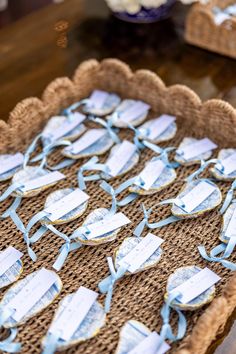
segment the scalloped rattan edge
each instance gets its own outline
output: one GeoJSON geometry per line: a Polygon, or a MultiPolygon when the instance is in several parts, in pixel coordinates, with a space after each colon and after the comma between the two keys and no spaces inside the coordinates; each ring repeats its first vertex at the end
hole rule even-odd
{"type": "Polygon", "coordinates": [[[211,0],[207,5],[199,4],[193,5],[187,16],[185,34],[185,38],[188,43],[198,46],[211,51],[231,57],[236,59],[236,17],[234,17],[230,20],[226,20],[220,25],[215,24],[213,15],[212,11],[212,7],[218,5],[221,9],[231,4],[236,2],[232,0],[211,0]]]}
{"type": "MultiPolygon", "coordinates": [[[[226,102],[219,100],[212,100],[202,103],[199,97],[191,90],[185,86],[175,85],[167,88],[161,79],[155,74],[147,70],[138,70],[134,74],[125,63],[115,59],[105,59],[100,63],[95,60],[89,60],[82,63],[77,69],[72,80],[68,78],[59,78],[51,82],[44,91],[41,100],[37,98],[28,98],[17,104],[11,113],[8,122],[0,121],[1,136],[0,143],[0,152],[16,151],[20,147],[26,147],[30,141],[40,130],[51,115],[56,114],[63,108],[75,101],[88,96],[95,87],[116,92],[124,97],[130,97],[144,100],[152,106],[155,111],[176,115],[180,124],[184,125],[186,129],[190,126],[204,131],[211,139],[228,147],[235,143],[236,125],[236,110],[226,102]]],[[[211,303],[197,322],[191,334],[176,352],[178,354],[201,354],[205,353],[210,344],[222,330],[231,314],[236,306],[236,276],[233,276],[228,282],[222,294],[211,303]]]]}

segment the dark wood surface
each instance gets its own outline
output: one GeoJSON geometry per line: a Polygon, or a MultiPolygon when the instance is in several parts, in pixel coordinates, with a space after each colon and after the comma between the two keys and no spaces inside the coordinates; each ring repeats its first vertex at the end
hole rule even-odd
{"type": "MultiPolygon", "coordinates": [[[[1,85],[0,104],[0,119],[7,120],[9,113],[17,102],[27,97],[34,96],[40,96],[46,85],[56,77],[72,75],[79,62],[89,58],[101,59],[107,57],[117,57],[127,62],[133,69],[142,68],[153,70],[169,85],[178,83],[185,84],[197,92],[202,99],[221,98],[226,100],[236,107],[236,61],[185,44],[183,39],[184,21],[187,9],[179,5],[174,8],[172,19],[158,23],[147,25],[139,25],[124,23],[112,17],[103,0],[67,0],[59,5],[49,5],[36,12],[29,14],[33,9],[50,2],[49,0],[38,1],[38,5],[31,7],[27,6],[27,0],[14,0],[15,4],[18,8],[0,14],[0,69],[0,81],[1,85]],[[28,13],[24,18],[18,19],[21,15],[28,13]],[[25,8],[18,4],[26,3],[25,8]]],[[[236,353],[235,337],[236,333],[236,328],[231,326],[236,318],[236,312],[230,320],[223,335],[212,347],[209,354],[231,354],[236,353]],[[225,336],[223,344],[218,346],[225,336]],[[226,335],[231,330],[230,335],[226,335]]]]}

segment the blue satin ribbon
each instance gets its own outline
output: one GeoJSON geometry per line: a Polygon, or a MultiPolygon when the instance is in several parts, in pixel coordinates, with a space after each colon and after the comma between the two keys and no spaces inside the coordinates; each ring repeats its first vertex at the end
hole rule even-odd
{"type": "Polygon", "coordinates": [[[111,275],[107,277],[98,284],[99,289],[101,293],[106,294],[105,307],[105,311],[107,314],[110,310],[112,298],[112,296],[115,284],[119,279],[123,277],[127,270],[128,266],[124,267],[119,267],[116,271],[111,257],[108,257],[107,259],[110,272],[111,275]]]}
{"type": "Polygon", "coordinates": [[[230,204],[233,198],[234,191],[236,187],[236,181],[235,179],[231,186],[228,192],[227,193],[227,194],[222,207],[221,206],[220,212],[221,214],[225,214],[224,213],[230,204]]]}
{"type": "Polygon", "coordinates": [[[115,191],[112,186],[105,181],[103,181],[100,185],[101,188],[112,197],[112,204],[111,208],[109,212],[105,217],[106,218],[110,216],[115,214],[117,210],[117,204],[116,195],[115,191]]]}
{"type": "Polygon", "coordinates": [[[51,152],[57,147],[62,146],[67,146],[71,145],[71,142],[67,140],[61,139],[62,140],[57,140],[49,144],[43,148],[43,151],[32,159],[31,158],[31,162],[37,162],[43,160],[44,166],[46,162],[46,159],[51,152]]]}
{"type": "Polygon", "coordinates": [[[89,118],[90,120],[95,122],[101,125],[105,128],[106,128],[112,140],[117,144],[119,144],[121,141],[119,137],[115,131],[112,127],[113,124],[111,120],[106,121],[100,118],[96,117],[95,118],[91,116],[89,118]]]}
{"type": "Polygon", "coordinates": [[[187,182],[191,182],[193,179],[198,178],[198,175],[202,173],[206,168],[207,167],[211,164],[215,164],[218,163],[218,159],[212,159],[207,161],[201,160],[201,164],[199,168],[200,169],[198,169],[189,176],[186,179],[187,182]]]}
{"type": "Polygon", "coordinates": [[[132,124],[128,124],[128,127],[132,130],[133,130],[135,134],[134,139],[134,143],[137,147],[137,148],[141,150],[145,148],[144,144],[141,141],[141,139],[142,141],[144,136],[149,134],[150,130],[149,128],[145,129],[143,128],[139,129],[134,127],[132,124]]]}
{"type": "Polygon", "coordinates": [[[107,172],[107,169],[105,165],[104,164],[96,163],[98,162],[98,158],[99,157],[95,156],[93,157],[83,165],[82,165],[78,171],[77,176],[78,183],[79,187],[81,190],[85,190],[86,188],[85,180],[86,181],[93,181],[98,180],[100,179],[100,175],[96,174],[91,176],[88,176],[84,177],[83,172],[86,171],[100,171],[107,172]]]}
{"type": "Polygon", "coordinates": [[[23,186],[22,184],[18,183],[14,183],[10,185],[0,196],[0,202],[4,201],[6,199],[15,191],[19,188],[23,186]]]}
{"type": "Polygon", "coordinates": [[[171,305],[174,300],[177,299],[180,294],[181,293],[173,292],[174,293],[170,293],[165,301],[165,302],[161,310],[161,316],[163,320],[163,323],[162,328],[160,333],[161,341],[158,348],[157,347],[158,350],[166,339],[167,339],[173,342],[180,340],[183,338],[186,332],[187,326],[187,322],[185,317],[183,313],[178,309],[172,308],[171,305]],[[177,333],[178,334],[174,335],[170,324],[170,315],[171,309],[175,310],[177,312],[178,316],[178,326],[177,333]]]}
{"type": "Polygon", "coordinates": [[[20,206],[22,199],[22,197],[15,197],[14,201],[13,202],[8,209],[4,212],[0,218],[0,220],[3,219],[4,219],[10,216],[12,212],[18,210],[16,209],[20,206]]]}
{"type": "Polygon", "coordinates": [[[61,334],[60,331],[53,333],[48,332],[44,340],[44,348],[42,354],[53,354],[56,352],[59,342],[61,334]]]}
{"type": "Polygon", "coordinates": [[[67,158],[65,159],[61,162],[53,166],[52,166],[47,163],[46,162],[46,167],[51,170],[54,171],[60,170],[71,166],[76,162],[76,160],[67,158]]]}
{"type": "Polygon", "coordinates": [[[19,343],[15,343],[14,340],[16,337],[18,332],[16,328],[11,328],[9,337],[2,341],[0,341],[0,351],[6,352],[9,353],[13,353],[20,352],[21,350],[21,344],[19,343]]]}
{"type": "Polygon", "coordinates": [[[68,116],[70,116],[73,112],[75,110],[81,106],[81,105],[85,104],[85,105],[89,103],[90,100],[88,99],[84,99],[80,101],[79,101],[75,103],[74,103],[67,108],[62,111],[62,114],[68,116]]]}
{"type": "Polygon", "coordinates": [[[41,133],[38,135],[37,135],[27,149],[24,155],[23,169],[24,167],[24,170],[26,166],[27,166],[30,159],[31,154],[35,151],[38,141],[41,139],[42,135],[41,133]]]}
{"type": "Polygon", "coordinates": [[[198,248],[199,252],[204,259],[210,262],[216,262],[220,263],[225,267],[233,271],[236,271],[236,264],[227,260],[227,258],[229,258],[233,251],[236,244],[236,238],[235,236],[230,238],[228,244],[221,244],[212,249],[209,257],[204,246],[202,245],[198,246],[198,248]],[[223,252],[223,256],[219,257],[216,256],[223,252]]]}

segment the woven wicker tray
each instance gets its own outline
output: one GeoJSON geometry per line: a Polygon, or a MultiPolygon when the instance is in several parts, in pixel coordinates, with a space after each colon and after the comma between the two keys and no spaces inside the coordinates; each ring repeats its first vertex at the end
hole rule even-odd
{"type": "Polygon", "coordinates": [[[211,0],[207,5],[197,4],[192,7],[187,17],[185,33],[185,38],[188,43],[192,44],[211,51],[231,57],[236,59],[236,17],[232,17],[232,19],[224,21],[221,25],[215,25],[212,9],[215,5],[221,8],[224,8],[236,2],[233,0],[211,0]]]}
{"type": "MultiPolygon", "coordinates": [[[[141,99],[150,104],[152,108],[149,118],[165,113],[177,115],[178,132],[176,138],[168,145],[177,146],[184,136],[208,137],[218,143],[220,147],[236,147],[236,111],[224,101],[212,100],[202,103],[198,96],[185,86],[177,85],[167,88],[155,74],[146,70],[139,70],[134,74],[126,64],[114,59],[108,59],[99,63],[93,59],[79,65],[72,80],[68,78],[57,78],[45,90],[41,99],[29,98],[19,103],[11,113],[8,122],[0,121],[0,152],[23,151],[32,139],[42,128],[50,116],[54,115],[73,102],[88,96],[94,88],[117,92],[121,97],[141,99]]],[[[65,353],[101,354],[114,353],[118,340],[120,328],[128,319],[136,319],[141,321],[151,329],[159,331],[161,327],[160,311],[163,301],[167,277],[178,267],[195,264],[202,267],[208,266],[223,278],[217,288],[217,297],[209,306],[199,311],[187,314],[188,324],[188,333],[183,341],[172,345],[171,353],[186,354],[200,354],[205,353],[211,342],[222,331],[227,320],[236,306],[236,276],[218,264],[207,264],[199,255],[196,245],[204,244],[208,250],[217,245],[221,224],[220,213],[216,210],[203,217],[173,224],[154,232],[165,239],[163,256],[158,266],[147,271],[120,280],[115,288],[112,307],[106,325],[98,336],[87,342],[69,349],[65,353]]],[[[23,344],[22,353],[33,354],[40,353],[40,340],[47,330],[59,301],[66,294],[74,292],[81,284],[97,291],[97,283],[108,274],[106,256],[111,255],[124,237],[130,235],[142,216],[140,205],[143,201],[148,208],[159,201],[176,195],[183,184],[183,178],[193,172],[194,167],[181,167],[177,169],[178,179],[176,183],[153,197],[144,197],[121,209],[134,222],[120,232],[115,242],[97,247],[85,247],[71,253],[60,273],[64,286],[61,295],[51,306],[19,328],[18,338],[23,344]]],[[[49,233],[40,241],[34,247],[39,259],[34,264],[26,255],[22,277],[43,266],[50,268],[63,242],[53,234],[49,233]]],[[[42,209],[46,197],[51,191],[71,184],[76,187],[76,172],[83,160],[66,170],[67,181],[62,181],[59,185],[40,195],[23,201],[19,214],[25,224],[38,211],[42,209]]],[[[88,193],[91,197],[87,212],[80,219],[57,229],[69,234],[78,227],[89,213],[97,207],[108,207],[111,201],[99,187],[97,182],[89,182],[88,193]]],[[[0,234],[0,250],[11,244],[20,250],[25,251],[25,245],[22,239],[22,235],[10,220],[1,221],[0,234]]],[[[145,163],[153,155],[149,150],[141,153],[140,164],[126,176],[112,183],[114,187],[142,169],[145,163]]],[[[166,206],[153,212],[150,221],[159,220],[169,215],[170,207],[166,206]]],[[[121,138],[133,139],[133,132],[124,130],[120,134],[121,138]]],[[[52,155],[50,163],[57,163],[60,159],[59,151],[52,155]]],[[[12,200],[8,200],[0,207],[0,214],[5,210],[12,200]]],[[[218,184],[224,194],[229,186],[225,183],[218,184]]],[[[6,183],[1,185],[1,191],[8,187],[6,183]]],[[[100,296],[100,301],[104,301],[104,296],[100,296]]],[[[173,326],[177,325],[173,317],[173,326]]],[[[231,260],[236,261],[235,255],[231,260]]]]}

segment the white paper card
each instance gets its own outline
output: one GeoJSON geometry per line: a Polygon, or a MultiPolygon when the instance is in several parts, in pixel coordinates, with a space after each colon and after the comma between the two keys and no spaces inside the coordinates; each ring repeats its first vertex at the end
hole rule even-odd
{"type": "Polygon", "coordinates": [[[188,145],[184,147],[179,150],[177,150],[177,153],[180,153],[182,157],[186,160],[189,160],[200,155],[215,149],[217,148],[217,145],[207,138],[205,138],[198,141],[188,145]]]}
{"type": "Polygon", "coordinates": [[[197,297],[215,284],[221,279],[218,275],[209,269],[208,268],[204,268],[204,269],[200,271],[196,274],[180,285],[174,289],[169,293],[176,292],[180,292],[181,294],[182,295],[178,297],[178,299],[182,304],[186,304],[197,297]]]}
{"type": "Polygon", "coordinates": [[[232,237],[236,237],[236,208],[235,208],[229,223],[228,224],[225,234],[226,237],[228,238],[232,237]]]}
{"type": "Polygon", "coordinates": [[[220,170],[221,170],[221,165],[223,166],[224,170],[224,174],[228,175],[235,171],[236,171],[236,153],[233,153],[233,154],[229,156],[225,159],[221,161],[221,164],[217,164],[216,167],[217,168],[220,170]]]}
{"type": "Polygon", "coordinates": [[[25,287],[20,290],[6,306],[7,308],[16,310],[12,316],[14,320],[19,321],[24,317],[27,313],[43,296],[57,280],[56,274],[44,268],[42,268],[28,283],[25,287]]]}
{"type": "Polygon", "coordinates": [[[163,343],[157,351],[158,346],[159,347],[161,339],[157,332],[153,332],[148,336],[135,347],[135,348],[128,352],[128,354],[165,354],[170,348],[170,346],[165,342],[163,342],[163,343]]]}
{"type": "Polygon", "coordinates": [[[50,215],[48,215],[48,218],[52,221],[54,221],[59,219],[88,200],[90,198],[89,197],[86,193],[79,189],[77,189],[72,192],[55,203],[47,208],[43,210],[50,215]]]}
{"type": "Polygon", "coordinates": [[[96,91],[93,91],[89,99],[89,104],[93,106],[93,108],[97,109],[101,109],[103,106],[105,102],[109,95],[110,94],[104,91],[98,90],[94,90],[96,91]]]}
{"type": "Polygon", "coordinates": [[[142,184],[142,188],[146,190],[149,190],[150,188],[158,178],[159,178],[166,166],[163,162],[162,160],[158,159],[159,160],[152,161],[147,164],[143,170],[138,176],[137,182],[134,183],[139,186],[140,186],[140,178],[144,184],[143,186],[142,184]]]}
{"type": "Polygon", "coordinates": [[[90,309],[98,297],[98,293],[81,286],[78,290],[73,296],[70,302],[61,314],[50,328],[50,333],[55,333],[59,331],[61,333],[60,338],[66,341],[70,340],[73,335],[82,322],[84,320],[90,309]]]}
{"type": "Polygon", "coordinates": [[[123,213],[119,212],[119,213],[113,215],[109,217],[102,219],[102,220],[87,226],[86,229],[90,231],[89,235],[86,233],[85,235],[87,239],[92,239],[113,231],[121,227],[130,223],[131,222],[123,213]]]}
{"type": "Polygon", "coordinates": [[[216,187],[204,181],[202,181],[183,197],[182,196],[181,200],[184,204],[183,210],[184,209],[187,213],[191,212],[197,207],[211,195],[216,189],[216,187]]]}
{"type": "Polygon", "coordinates": [[[74,143],[73,143],[71,147],[68,148],[70,151],[72,147],[73,154],[74,153],[79,153],[81,152],[92,145],[103,137],[107,132],[105,129],[93,129],[89,130],[79,139],[74,143]]]}
{"type": "Polygon", "coordinates": [[[176,117],[169,115],[161,115],[159,118],[155,119],[153,123],[150,125],[149,130],[150,128],[150,133],[148,137],[151,139],[154,139],[161,135],[176,119],[176,117]]]}
{"type": "Polygon", "coordinates": [[[21,190],[24,192],[42,187],[43,186],[48,185],[52,183],[57,182],[61,180],[66,178],[67,177],[63,174],[57,171],[53,171],[55,172],[49,172],[49,173],[45,175],[31,180],[25,183],[23,187],[21,187],[21,190]]]}
{"type": "Polygon", "coordinates": [[[85,120],[86,116],[78,112],[77,112],[70,114],[70,120],[69,118],[61,124],[61,126],[56,129],[51,133],[50,134],[51,140],[54,141],[66,135],[70,132],[85,120]]]}
{"type": "Polygon", "coordinates": [[[132,273],[139,269],[142,264],[149,259],[152,255],[160,246],[164,241],[164,240],[157,236],[151,233],[148,233],[137,246],[133,249],[119,262],[119,266],[124,266],[129,265],[128,270],[132,273]]]}
{"type": "Polygon", "coordinates": [[[24,155],[20,153],[16,153],[15,155],[9,157],[3,161],[1,162],[0,169],[0,175],[12,170],[13,169],[23,164],[24,159],[24,155]]]}
{"type": "Polygon", "coordinates": [[[7,249],[1,252],[0,253],[0,277],[23,256],[23,253],[22,253],[13,247],[11,246],[10,245],[7,249]]]}
{"type": "Polygon", "coordinates": [[[128,123],[136,119],[140,116],[144,114],[150,109],[150,105],[147,104],[141,101],[136,101],[125,110],[126,111],[120,112],[119,117],[121,120],[128,123]]]}
{"type": "Polygon", "coordinates": [[[132,144],[131,142],[124,140],[121,144],[116,151],[106,163],[105,165],[109,168],[109,175],[115,177],[123,168],[133,155],[137,149],[135,144],[132,144]]]}

